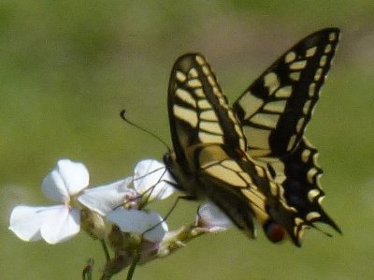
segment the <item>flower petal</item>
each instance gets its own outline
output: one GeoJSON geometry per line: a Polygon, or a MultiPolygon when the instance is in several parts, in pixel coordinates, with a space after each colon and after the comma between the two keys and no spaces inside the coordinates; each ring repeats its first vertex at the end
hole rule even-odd
{"type": "Polygon", "coordinates": [[[52,244],[60,243],[70,239],[78,233],[80,229],[80,214],[79,210],[75,209],[71,209],[63,205],[58,207],[54,207],[53,212],[48,218],[42,226],[40,232],[42,237],[47,243],[52,244]]]}
{"type": "Polygon", "coordinates": [[[19,238],[25,241],[34,241],[41,240],[42,238],[40,233],[40,229],[49,216],[54,213],[54,206],[50,207],[38,207],[22,206],[22,205],[14,208],[11,214],[10,219],[10,224],[9,229],[15,233],[19,238]]]}
{"type": "Polygon", "coordinates": [[[228,229],[233,226],[233,224],[229,217],[219,208],[214,204],[212,203],[207,203],[205,204],[199,208],[198,214],[197,221],[198,226],[209,229],[210,232],[214,232],[227,230],[228,229]]]}
{"type": "Polygon", "coordinates": [[[168,230],[167,224],[159,214],[152,212],[146,213],[148,212],[137,210],[128,210],[123,208],[119,208],[114,211],[110,213],[106,216],[108,220],[118,225],[123,232],[130,232],[140,234],[144,233],[143,237],[149,241],[154,242],[160,242],[163,238],[168,230]],[[155,227],[152,229],[150,228],[155,227]]]}
{"type": "Polygon", "coordinates": [[[177,190],[171,185],[175,182],[170,173],[166,169],[165,165],[155,160],[143,160],[136,165],[134,172],[134,186],[135,190],[142,194],[146,194],[149,195],[148,200],[150,201],[156,199],[160,200],[165,199],[175,192],[177,190]]]}
{"type": "Polygon", "coordinates": [[[98,213],[103,216],[112,211],[117,207],[121,205],[125,202],[127,197],[135,197],[140,196],[133,190],[128,188],[128,186],[132,181],[132,177],[128,177],[128,178],[103,186],[93,188],[85,190],[83,194],[79,196],[78,201],[88,208],[98,213]]]}
{"type": "Polygon", "coordinates": [[[56,167],[46,176],[42,183],[42,190],[45,195],[50,199],[55,201],[65,203],[70,200],[70,195],[75,195],[83,189],[88,186],[89,180],[89,175],[87,170],[85,166],[81,163],[71,161],[67,159],[59,160],[56,167]]]}
{"type": "Polygon", "coordinates": [[[89,182],[89,174],[87,169],[84,164],[66,159],[58,161],[57,165],[57,169],[65,183],[67,189],[70,195],[75,195],[88,186],[89,182]]]}
{"type": "Polygon", "coordinates": [[[62,178],[60,174],[57,170],[54,169],[54,170],[49,173],[44,179],[42,183],[42,190],[45,196],[50,199],[56,202],[65,203],[69,201],[70,197],[68,191],[62,178]]]}

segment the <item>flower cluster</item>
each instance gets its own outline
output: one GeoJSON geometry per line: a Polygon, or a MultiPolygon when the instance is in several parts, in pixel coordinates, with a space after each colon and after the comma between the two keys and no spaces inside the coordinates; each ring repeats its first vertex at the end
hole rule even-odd
{"type": "Polygon", "coordinates": [[[167,221],[159,214],[149,209],[150,202],[168,198],[177,191],[176,184],[164,165],[156,160],[143,160],[136,165],[133,175],[106,185],[94,187],[89,187],[89,173],[84,164],[66,159],[58,161],[56,166],[45,178],[42,183],[42,190],[45,196],[58,204],[53,206],[35,207],[21,205],[14,208],[11,214],[9,229],[24,241],[32,241],[43,240],[51,245],[67,241],[79,233],[81,229],[94,238],[104,242],[109,242],[113,251],[113,256],[106,250],[107,263],[105,267],[102,279],[110,279],[112,275],[124,269],[133,263],[144,263],[156,258],[166,256],[185,245],[185,243],[202,234],[216,232],[228,229],[232,225],[230,220],[215,206],[209,203],[200,207],[196,219],[189,225],[184,225],[173,231],[169,231],[167,221]]]}

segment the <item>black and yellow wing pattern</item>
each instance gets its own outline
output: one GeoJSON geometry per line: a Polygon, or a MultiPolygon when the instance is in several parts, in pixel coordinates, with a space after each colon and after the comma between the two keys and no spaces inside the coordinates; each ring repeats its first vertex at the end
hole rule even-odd
{"type": "MultiPolygon", "coordinates": [[[[315,165],[315,150],[305,141],[289,129],[285,132],[288,136],[286,148],[273,147],[269,138],[264,139],[264,125],[272,134],[281,135],[273,130],[282,129],[280,120],[288,118],[294,121],[293,113],[287,114],[284,109],[281,113],[278,109],[278,122],[268,127],[269,118],[262,110],[273,106],[266,98],[270,91],[280,90],[271,83],[281,83],[284,73],[277,71],[277,62],[273,71],[266,72],[255,83],[260,80],[267,91],[252,99],[253,91],[251,87],[240,98],[231,109],[210,67],[203,56],[199,54],[186,54],[177,59],[171,74],[168,95],[168,112],[174,151],[165,155],[164,161],[181,189],[196,197],[206,196],[221,208],[233,221],[241,229],[254,238],[255,234],[254,218],[262,225],[267,236],[274,242],[283,240],[286,232],[296,245],[300,245],[304,229],[313,225],[315,221],[326,221],[322,217],[327,217],[319,204],[322,193],[319,187],[315,188],[317,178],[321,171],[315,165]],[[287,189],[289,185],[303,184],[306,180],[309,184],[305,190],[287,189]],[[267,152],[259,155],[252,147],[265,147],[257,141],[265,141],[267,152]],[[250,111],[257,116],[254,117],[256,124],[253,129],[250,111]],[[254,108],[249,100],[263,104],[254,108]],[[292,184],[287,183],[287,175],[291,176],[292,184]],[[304,172],[298,173],[297,168],[301,168],[304,172]],[[294,147],[289,148],[292,140],[294,147]]],[[[293,100],[291,91],[283,107],[300,106],[308,102],[297,98],[293,100]]],[[[302,135],[308,120],[304,120],[303,129],[297,128],[302,135]]],[[[318,63],[313,60],[314,64],[322,65],[320,57],[318,63]]],[[[309,43],[311,49],[317,43],[309,43]]],[[[291,54],[286,60],[291,63],[291,54]]],[[[329,219],[334,228],[339,228],[329,219]]],[[[321,45],[314,51],[319,53],[321,45]]],[[[331,58],[326,58],[326,62],[330,63],[331,58]]],[[[329,46],[335,50],[336,44],[329,46]]],[[[294,56],[298,57],[299,53],[295,51],[294,56]]],[[[300,69],[300,65],[291,67],[300,69]]],[[[307,54],[312,55],[310,49],[307,54]]]]}
{"type": "Polygon", "coordinates": [[[278,212],[283,212],[282,219],[288,218],[287,224],[291,224],[291,214],[294,210],[287,206],[281,192],[281,188],[271,181],[271,177],[266,168],[254,163],[246,154],[246,142],[241,128],[227,102],[226,98],[223,94],[212,71],[202,55],[196,54],[187,54],[178,59],[173,68],[169,85],[168,103],[169,115],[174,152],[166,155],[164,159],[166,165],[181,188],[191,195],[197,197],[206,196],[219,206],[233,221],[240,228],[253,237],[255,236],[255,228],[253,218],[257,218],[266,225],[271,218],[267,209],[270,205],[279,208],[278,212]]]}
{"type": "Polygon", "coordinates": [[[248,140],[248,152],[253,157],[281,157],[290,153],[296,148],[302,139],[307,125],[312,116],[313,110],[319,98],[319,91],[324,82],[332,61],[334,57],[339,38],[339,30],[335,28],[327,28],[314,33],[303,39],[284,54],[263,73],[238,99],[233,105],[233,109],[241,124],[248,140]]]}
{"type": "Polygon", "coordinates": [[[251,157],[259,163],[264,163],[269,167],[277,181],[283,186],[287,203],[297,209],[302,219],[311,222],[323,222],[330,225],[335,229],[340,232],[338,227],[321,208],[320,203],[324,196],[319,181],[322,171],[317,162],[318,152],[304,136],[305,129],[312,116],[316,104],[319,98],[319,94],[334,57],[339,38],[340,32],[338,28],[327,28],[314,33],[303,39],[285,53],[262,74],[239,98],[233,105],[233,109],[242,127],[248,143],[247,151],[251,157]]]}

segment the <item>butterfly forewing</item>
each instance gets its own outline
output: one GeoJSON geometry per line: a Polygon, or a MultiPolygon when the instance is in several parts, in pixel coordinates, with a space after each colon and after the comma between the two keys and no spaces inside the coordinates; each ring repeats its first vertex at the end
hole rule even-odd
{"type": "Polygon", "coordinates": [[[241,96],[233,105],[233,109],[241,124],[248,143],[249,154],[254,157],[281,157],[288,154],[294,150],[302,138],[307,124],[311,117],[315,105],[319,97],[319,91],[329,70],[339,38],[339,30],[335,28],[329,28],[314,33],[306,37],[285,53],[258,78],[241,96]]]}
{"type": "Polygon", "coordinates": [[[171,75],[169,86],[168,102],[169,118],[172,131],[178,131],[178,133],[172,133],[173,144],[177,158],[182,162],[186,160],[186,152],[189,147],[204,143],[205,144],[212,143],[226,145],[243,150],[245,149],[246,145],[242,131],[234,115],[228,105],[227,100],[218,84],[215,76],[203,57],[198,54],[186,54],[178,59],[174,65],[171,75]]]}

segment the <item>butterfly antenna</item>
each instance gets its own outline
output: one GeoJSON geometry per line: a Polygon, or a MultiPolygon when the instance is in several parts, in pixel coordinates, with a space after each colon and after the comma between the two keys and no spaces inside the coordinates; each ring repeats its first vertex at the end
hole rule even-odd
{"type": "Polygon", "coordinates": [[[127,123],[132,126],[142,131],[151,136],[157,140],[163,145],[165,146],[168,151],[172,151],[171,150],[167,143],[157,135],[154,133],[146,129],[135,123],[131,121],[127,118],[127,112],[124,108],[120,113],[120,117],[127,123]]]}

